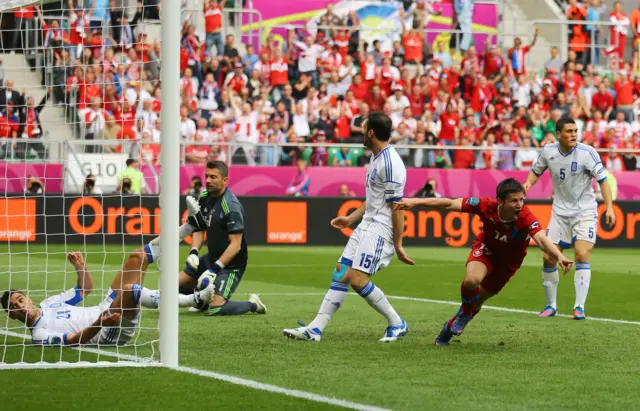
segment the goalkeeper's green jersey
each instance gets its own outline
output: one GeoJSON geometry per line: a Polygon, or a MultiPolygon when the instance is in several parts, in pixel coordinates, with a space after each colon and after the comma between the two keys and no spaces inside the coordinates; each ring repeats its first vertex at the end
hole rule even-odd
{"type": "MultiPolygon", "coordinates": [[[[244,210],[238,198],[233,194],[229,188],[226,188],[223,194],[219,197],[212,197],[207,191],[203,191],[200,195],[198,200],[200,208],[207,226],[206,231],[207,236],[208,256],[212,264],[222,255],[229,245],[229,234],[235,234],[244,233],[245,229],[245,221],[244,210]]],[[[231,262],[225,266],[234,269],[245,269],[248,258],[248,251],[245,236],[243,235],[241,249],[231,262]]]]}

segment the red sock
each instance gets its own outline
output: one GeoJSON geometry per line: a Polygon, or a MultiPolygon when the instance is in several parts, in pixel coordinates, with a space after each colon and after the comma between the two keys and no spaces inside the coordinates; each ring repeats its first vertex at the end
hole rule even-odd
{"type": "Polygon", "coordinates": [[[469,315],[473,315],[474,308],[479,297],[480,289],[477,285],[472,291],[465,287],[464,281],[461,286],[462,309],[462,313],[469,315]]]}
{"type": "Polygon", "coordinates": [[[450,328],[455,320],[457,316],[458,315],[454,315],[448,322],[447,324],[447,328],[450,328]]]}

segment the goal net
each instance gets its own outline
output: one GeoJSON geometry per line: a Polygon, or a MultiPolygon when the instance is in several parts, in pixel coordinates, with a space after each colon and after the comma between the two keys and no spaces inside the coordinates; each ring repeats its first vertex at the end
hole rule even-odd
{"type": "MultiPolygon", "coordinates": [[[[130,255],[159,235],[161,221],[159,187],[161,179],[154,165],[160,163],[160,77],[161,29],[158,2],[117,1],[114,9],[108,1],[86,0],[27,1],[13,0],[0,4],[3,17],[0,32],[0,238],[0,295],[3,309],[0,318],[0,367],[157,364],[160,359],[160,311],[152,306],[141,306],[134,316],[123,310],[117,325],[95,327],[101,316],[109,316],[115,300],[141,298],[132,285],[158,290],[160,286],[159,265],[150,264],[142,281],[140,263],[132,275],[130,255]],[[97,330],[89,340],[86,329],[92,327],[97,330]],[[77,346],[74,341],[90,343],[77,346]]],[[[175,256],[168,264],[177,279],[177,241],[175,256]]]]}

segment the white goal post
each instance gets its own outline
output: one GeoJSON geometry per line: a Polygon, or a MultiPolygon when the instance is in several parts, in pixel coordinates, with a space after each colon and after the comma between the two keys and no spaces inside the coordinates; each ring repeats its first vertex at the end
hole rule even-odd
{"type": "MultiPolygon", "coordinates": [[[[23,291],[37,306],[41,300],[73,288],[76,272],[64,254],[78,250],[89,256],[87,263],[93,277],[95,294],[106,292],[117,271],[133,250],[141,247],[162,228],[160,243],[163,258],[152,270],[160,269],[160,277],[150,272],[145,282],[146,287],[160,290],[159,314],[150,315],[128,344],[122,347],[52,345],[47,347],[32,343],[32,337],[27,326],[12,319],[0,307],[0,369],[41,368],[178,366],[178,275],[180,271],[178,231],[180,220],[180,159],[179,154],[180,69],[181,1],[162,1],[159,38],[161,44],[158,80],[162,87],[160,100],[163,114],[160,131],[160,159],[161,165],[159,202],[148,216],[135,214],[140,223],[125,222],[124,216],[118,220],[107,215],[107,206],[90,216],[87,211],[108,203],[116,205],[111,209],[136,210],[144,209],[145,196],[127,197],[112,194],[113,185],[119,177],[113,177],[112,169],[122,170],[128,157],[127,152],[106,154],[103,148],[85,151],[79,156],[97,168],[101,165],[108,167],[111,180],[108,191],[98,197],[81,195],[68,184],[70,180],[83,182],[86,174],[94,174],[72,163],[67,138],[78,142],[70,130],[87,126],[84,115],[74,111],[74,117],[61,116],[55,119],[56,126],[65,126],[70,135],[41,135],[33,140],[25,132],[4,143],[0,137],[0,272],[0,296],[11,288],[23,291]],[[33,178],[43,189],[51,183],[61,189],[56,193],[28,191],[33,178]],[[56,223],[62,226],[55,242],[47,240],[46,226],[56,223]],[[137,227],[143,235],[125,240],[128,234],[124,223],[137,227]],[[79,231],[66,231],[74,225],[80,227],[79,231]],[[112,245],[113,238],[121,238],[121,243],[112,245]],[[149,233],[145,224],[153,224],[153,229],[149,233]],[[59,173],[61,163],[67,174],[59,173]],[[56,159],[48,160],[54,150],[56,159]],[[138,338],[143,331],[149,336],[138,338]],[[99,225],[99,232],[92,231],[99,225]]],[[[40,36],[39,48],[13,53],[5,40],[0,46],[0,70],[4,75],[2,88],[15,76],[15,89],[20,93],[26,88],[23,101],[34,95],[52,94],[47,89],[31,80],[19,81],[47,72],[47,59],[36,61],[35,66],[15,64],[22,55],[43,53],[44,36],[41,30],[31,30],[30,35],[40,36]]],[[[69,0],[0,0],[0,12],[13,19],[15,8],[31,6],[44,6],[52,3],[68,5],[69,0]]],[[[47,107],[60,107],[61,112],[68,113],[68,103],[50,101],[43,97],[47,107]]],[[[51,11],[63,23],[66,10],[51,11]]],[[[90,4],[89,0],[73,0],[73,4],[90,4]]],[[[8,32],[2,33],[10,38],[22,35],[8,32]]],[[[47,119],[41,119],[41,130],[46,128],[47,119]]],[[[91,303],[98,304],[98,296],[92,296],[91,303]]],[[[142,309],[143,315],[152,310],[142,309]]],[[[68,20],[63,27],[68,30],[68,20]]]]}

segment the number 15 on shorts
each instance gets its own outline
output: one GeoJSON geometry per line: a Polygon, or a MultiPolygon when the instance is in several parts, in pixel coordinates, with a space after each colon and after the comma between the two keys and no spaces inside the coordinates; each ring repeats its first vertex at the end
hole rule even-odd
{"type": "Polygon", "coordinates": [[[366,268],[364,269],[369,269],[371,266],[373,260],[373,256],[369,254],[363,253],[362,252],[359,265],[362,267],[366,268]]]}

